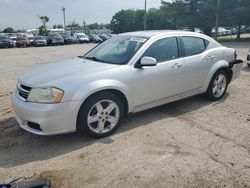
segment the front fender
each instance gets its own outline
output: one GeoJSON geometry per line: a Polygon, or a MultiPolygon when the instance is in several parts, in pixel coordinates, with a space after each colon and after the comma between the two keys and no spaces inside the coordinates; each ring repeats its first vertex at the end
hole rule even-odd
{"type": "Polygon", "coordinates": [[[109,79],[102,79],[104,80],[99,80],[90,82],[86,84],[84,84],[84,86],[78,89],[78,90],[74,95],[72,98],[72,100],[80,100],[83,102],[90,96],[95,93],[101,91],[110,89],[117,90],[123,93],[127,99],[129,107],[130,109],[131,105],[129,102],[130,100],[131,102],[132,93],[129,89],[129,86],[124,83],[120,81],[109,79]]]}
{"type": "Polygon", "coordinates": [[[213,76],[218,70],[222,68],[226,68],[229,67],[229,62],[225,61],[226,60],[223,60],[216,62],[211,68],[209,72],[206,80],[202,88],[202,92],[203,91],[205,92],[207,89],[213,76]]]}

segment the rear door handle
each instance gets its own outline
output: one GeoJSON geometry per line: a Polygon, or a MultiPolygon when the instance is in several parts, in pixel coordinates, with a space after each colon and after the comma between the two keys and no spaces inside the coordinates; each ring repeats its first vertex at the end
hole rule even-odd
{"type": "Polygon", "coordinates": [[[180,63],[176,63],[171,67],[176,69],[177,68],[183,67],[182,66],[182,64],[180,63]]]}

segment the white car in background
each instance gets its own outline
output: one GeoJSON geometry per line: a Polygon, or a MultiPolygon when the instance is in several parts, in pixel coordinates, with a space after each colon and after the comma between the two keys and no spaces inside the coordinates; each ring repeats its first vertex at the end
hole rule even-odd
{"type": "Polygon", "coordinates": [[[88,36],[84,33],[74,33],[73,37],[78,41],[79,39],[79,43],[82,43],[80,44],[85,43],[89,43],[90,41],[88,36]]]}
{"type": "Polygon", "coordinates": [[[49,135],[73,132],[77,130],[84,132],[95,138],[105,137],[117,130],[124,116],[129,113],[134,113],[199,94],[203,94],[212,101],[220,100],[225,95],[229,83],[238,77],[243,64],[241,60],[236,60],[237,55],[234,49],[223,47],[213,39],[203,34],[181,31],[142,31],[122,34],[115,36],[99,45],[83,56],[53,64],[44,65],[27,72],[20,76],[17,84],[17,88],[12,95],[12,101],[17,120],[22,128],[32,133],[40,135],[49,135]]]}

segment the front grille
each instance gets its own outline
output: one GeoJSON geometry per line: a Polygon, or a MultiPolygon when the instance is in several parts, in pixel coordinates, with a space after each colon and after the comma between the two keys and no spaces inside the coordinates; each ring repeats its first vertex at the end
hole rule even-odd
{"type": "Polygon", "coordinates": [[[17,87],[19,96],[26,101],[29,95],[30,91],[32,88],[21,84],[20,85],[19,83],[17,87]]]}

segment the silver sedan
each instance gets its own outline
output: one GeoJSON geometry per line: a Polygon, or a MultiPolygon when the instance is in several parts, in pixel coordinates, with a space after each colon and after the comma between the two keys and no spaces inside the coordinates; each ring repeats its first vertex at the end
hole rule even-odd
{"type": "Polygon", "coordinates": [[[136,32],[120,34],[104,42],[93,49],[84,56],[52,64],[43,65],[25,73],[19,78],[16,91],[12,95],[13,105],[17,120],[22,128],[32,133],[40,135],[49,135],[73,132],[78,130],[96,138],[108,136],[117,130],[124,116],[129,113],[134,113],[199,94],[203,94],[209,99],[214,101],[222,99],[230,82],[237,78],[242,66],[242,61],[236,59],[236,50],[224,47],[211,38],[202,34],[180,31],[149,31],[147,32],[136,32]]]}

